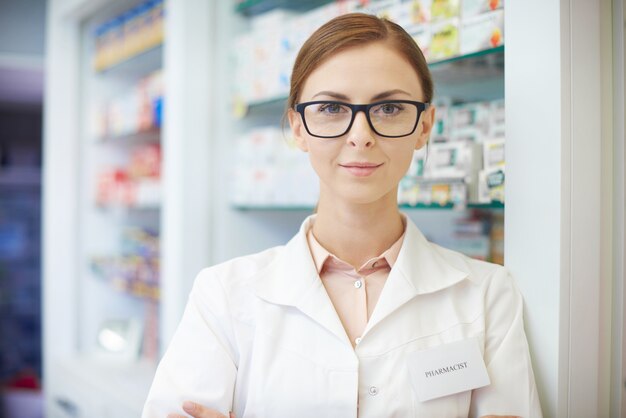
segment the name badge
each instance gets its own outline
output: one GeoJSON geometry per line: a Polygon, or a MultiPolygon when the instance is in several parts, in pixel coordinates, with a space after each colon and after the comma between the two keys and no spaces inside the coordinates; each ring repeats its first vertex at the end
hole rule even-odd
{"type": "Polygon", "coordinates": [[[418,398],[422,402],[437,398],[454,394],[489,385],[490,381],[482,355],[480,351],[478,340],[474,338],[463,340],[408,354],[408,367],[412,382],[418,398]]]}

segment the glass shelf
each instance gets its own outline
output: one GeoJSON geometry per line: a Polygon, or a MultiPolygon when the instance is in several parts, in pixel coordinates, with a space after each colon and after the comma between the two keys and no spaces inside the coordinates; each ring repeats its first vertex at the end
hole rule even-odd
{"type": "Polygon", "coordinates": [[[335,0],[302,0],[298,1],[288,0],[241,0],[235,7],[235,11],[249,17],[270,11],[276,8],[282,8],[294,11],[304,11],[330,3],[335,0]]]}
{"type": "MultiPolygon", "coordinates": [[[[431,70],[444,66],[444,65],[469,59],[474,59],[500,53],[504,53],[504,45],[502,45],[497,47],[483,50],[463,55],[460,55],[437,61],[432,62],[428,63],[431,70]]],[[[502,60],[502,66],[504,63],[502,60]]]]}
{"type": "Polygon", "coordinates": [[[237,210],[242,211],[280,211],[296,211],[313,212],[314,208],[313,206],[302,206],[292,205],[294,206],[286,205],[233,205],[232,207],[237,210]]]}
{"type": "MultiPolygon", "coordinates": [[[[500,210],[505,208],[504,203],[496,201],[489,203],[469,203],[465,206],[449,203],[442,205],[437,203],[427,204],[418,204],[414,205],[402,204],[397,207],[403,210],[443,210],[471,209],[494,210],[500,210]]],[[[298,211],[313,212],[314,208],[313,206],[300,206],[296,205],[292,206],[286,205],[233,205],[234,209],[242,211],[298,211]]]]}
{"type": "Polygon", "coordinates": [[[161,136],[161,132],[160,128],[155,128],[143,131],[128,133],[129,134],[114,135],[98,138],[97,141],[98,143],[107,144],[133,144],[156,143],[160,142],[161,136]]]}
{"type": "MultiPolygon", "coordinates": [[[[434,80],[437,85],[437,91],[441,85],[455,85],[471,83],[478,83],[482,80],[487,81],[494,81],[498,83],[504,81],[504,45],[498,47],[484,50],[435,62],[429,64],[434,80]]],[[[280,96],[257,100],[247,103],[247,109],[246,116],[256,113],[283,113],[287,98],[287,94],[280,96]]]]}
{"type": "Polygon", "coordinates": [[[98,76],[113,77],[121,77],[133,79],[139,78],[147,75],[151,72],[161,68],[163,60],[163,44],[158,44],[143,51],[135,55],[126,58],[102,70],[93,70],[98,76]]]}

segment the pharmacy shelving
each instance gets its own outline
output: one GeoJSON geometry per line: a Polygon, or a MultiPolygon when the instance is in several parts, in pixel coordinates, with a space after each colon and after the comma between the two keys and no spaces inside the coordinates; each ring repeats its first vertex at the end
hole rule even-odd
{"type": "MultiPolygon", "coordinates": [[[[293,184],[293,176],[286,175],[283,166],[300,167],[307,164],[303,159],[280,164],[277,168],[258,166],[262,160],[274,161],[284,156],[285,143],[289,144],[288,127],[280,127],[286,101],[286,86],[281,79],[280,87],[269,88],[270,94],[259,94],[252,80],[250,90],[244,89],[251,69],[245,67],[236,69],[235,74],[243,74],[243,78],[233,78],[232,74],[227,77],[236,92],[233,99],[232,114],[224,117],[230,120],[225,136],[239,138],[228,151],[235,159],[242,158],[241,168],[236,168],[236,177],[262,179],[252,187],[241,186],[237,180],[233,188],[223,187],[221,192],[233,196],[230,207],[218,209],[224,218],[232,218],[234,223],[247,225],[268,243],[278,244],[290,237],[287,231],[294,232],[302,218],[313,211],[316,198],[303,196],[303,190],[313,190],[307,179],[295,188],[301,193],[270,193],[269,197],[261,197],[261,190],[290,190],[282,184],[293,184]],[[276,154],[268,157],[268,143],[273,135],[276,139],[276,154]],[[265,232],[259,222],[269,222],[276,228],[274,236],[265,232]],[[242,140],[257,144],[257,149],[240,152],[242,140]],[[285,196],[292,196],[293,202],[285,201],[285,196]],[[280,186],[276,187],[275,181],[280,181],[280,186]]],[[[264,72],[264,62],[250,62],[250,56],[269,56],[268,61],[284,59],[279,52],[277,57],[276,48],[298,49],[292,44],[303,41],[302,36],[292,36],[288,30],[282,31],[276,28],[291,27],[292,21],[304,21],[302,16],[308,13],[312,19],[320,21],[340,11],[360,10],[384,14],[401,3],[407,7],[417,2],[393,1],[344,2],[340,5],[325,1],[305,2],[294,9],[278,1],[245,1],[235,5],[236,17],[229,35],[235,41],[235,62],[257,69],[264,78],[274,79],[276,75],[264,72]],[[262,42],[278,42],[281,46],[263,45],[262,42]],[[240,52],[247,47],[252,51],[247,55],[240,52]]],[[[461,54],[457,52],[428,61],[434,79],[436,99],[447,98],[442,109],[461,103],[496,101],[503,103],[505,45],[500,41],[496,46],[487,47],[461,54]]],[[[416,196],[425,196],[416,189],[398,206],[419,224],[425,219],[440,225],[442,230],[450,231],[449,225],[479,210],[500,217],[504,209],[504,202],[452,201],[416,200],[416,196]]],[[[454,197],[454,187],[464,181],[448,180],[437,187],[454,197]]],[[[431,177],[419,182],[420,190],[432,187],[438,180],[431,177]]],[[[217,259],[227,258],[236,254],[225,251],[217,259]]],[[[431,151],[430,159],[436,158],[436,144],[431,151]]],[[[501,19],[502,9],[491,14],[501,19]]],[[[249,252],[261,248],[250,246],[249,252]]],[[[233,88],[223,94],[233,94],[233,88]]],[[[473,188],[472,198],[478,194],[473,188]]],[[[415,25],[411,30],[419,32],[415,25]]],[[[230,243],[227,238],[225,248],[230,243]]],[[[308,26],[303,31],[311,30],[308,26]]]]}
{"type": "MultiPolygon", "coordinates": [[[[308,213],[313,212],[314,208],[310,206],[298,206],[294,205],[284,206],[258,206],[249,205],[240,207],[237,209],[244,211],[293,211],[297,212],[299,211],[308,213]]],[[[417,204],[413,205],[405,204],[400,204],[399,207],[402,210],[412,210],[416,209],[433,210],[448,210],[455,209],[455,207],[452,203],[440,204],[434,203],[432,204],[417,204]]],[[[466,208],[468,209],[487,210],[499,210],[504,209],[504,203],[496,201],[485,204],[468,204],[466,208]]]]}
{"type": "Polygon", "coordinates": [[[289,0],[240,0],[235,2],[235,10],[238,12],[248,16],[251,16],[270,11],[276,8],[286,8],[290,10],[307,10],[320,5],[332,2],[334,0],[307,0],[294,2],[289,0]]]}
{"type": "MultiPolygon", "coordinates": [[[[442,84],[464,85],[471,84],[486,80],[495,80],[499,85],[492,92],[474,88],[468,99],[474,100],[481,98],[493,96],[497,98],[502,96],[502,86],[504,74],[504,55],[505,47],[502,45],[497,47],[483,50],[461,56],[457,56],[429,63],[429,67],[434,77],[439,84],[439,89],[445,88],[442,84]]],[[[276,114],[283,111],[287,97],[283,95],[247,103],[243,116],[250,113],[261,113],[276,114]]]]}
{"type": "Polygon", "coordinates": [[[44,268],[46,416],[58,417],[114,417],[139,416],[157,363],[179,319],[195,273],[210,262],[208,227],[210,211],[207,196],[210,190],[190,190],[194,180],[210,177],[206,162],[209,153],[208,92],[198,88],[210,85],[209,51],[194,53],[186,50],[195,38],[206,49],[211,16],[207,1],[114,0],[58,0],[49,6],[49,47],[45,141],[47,145],[45,172],[45,258],[55,266],[44,268]]]}
{"type": "MultiPolygon", "coordinates": [[[[589,368],[584,360],[607,340],[597,337],[597,329],[607,323],[592,316],[600,310],[596,280],[588,280],[590,268],[600,269],[596,258],[599,231],[586,229],[593,219],[600,219],[596,195],[605,185],[600,179],[600,149],[611,149],[603,141],[588,141],[605,128],[598,115],[609,115],[599,97],[601,76],[596,54],[612,43],[600,41],[600,28],[610,28],[598,15],[596,2],[548,2],[534,1],[506,3],[506,98],[507,134],[506,265],[516,278],[525,300],[525,321],[545,416],[567,415],[567,411],[580,410],[591,416],[589,398],[598,395],[598,377],[610,367],[589,368]],[[583,376],[574,387],[570,376],[583,376]],[[587,28],[583,37],[577,27],[587,28]],[[567,398],[569,393],[587,394],[567,398]]],[[[245,211],[231,207],[228,178],[235,160],[233,141],[244,129],[261,124],[268,115],[267,107],[251,107],[244,121],[232,116],[233,38],[249,29],[253,6],[265,0],[247,0],[238,7],[234,1],[167,0],[166,42],[163,47],[163,71],[168,91],[161,140],[163,148],[163,206],[159,209],[162,237],[161,336],[167,340],[178,322],[193,278],[201,267],[288,241],[311,209],[245,211]]],[[[81,75],[81,25],[114,2],[103,0],[53,0],[49,3],[45,121],[44,206],[44,323],[47,417],[135,416],[144,389],[132,390],[146,385],[154,366],[137,363],[121,367],[77,358],[79,303],[76,262],[82,225],[78,220],[79,137],[77,121],[81,120],[80,88],[74,83],[81,75]]],[[[426,220],[419,225],[426,234],[430,225],[442,226],[456,212],[448,210],[412,210],[410,216],[426,220]]],[[[488,80],[466,86],[483,91],[493,85],[488,80]]],[[[117,209],[104,209],[110,216],[117,216],[117,209]]]]}

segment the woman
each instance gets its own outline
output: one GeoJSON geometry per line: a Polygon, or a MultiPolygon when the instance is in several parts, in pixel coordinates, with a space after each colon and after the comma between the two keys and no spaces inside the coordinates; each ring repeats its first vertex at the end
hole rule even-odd
{"type": "Polygon", "coordinates": [[[414,151],[426,145],[434,120],[432,81],[423,55],[409,35],[397,24],[365,14],[348,14],[332,20],[316,31],[302,47],[294,66],[287,115],[297,146],[308,154],[321,183],[317,214],[305,220],[298,234],[286,245],[205,269],[197,277],[182,321],[160,365],[145,407],[143,418],[180,415],[181,409],[195,417],[221,417],[230,410],[238,417],[447,417],[499,415],[541,416],[522,318],[522,298],[507,270],[500,266],[472,259],[428,242],[412,222],[397,210],[397,187],[407,170],[414,151]]]}

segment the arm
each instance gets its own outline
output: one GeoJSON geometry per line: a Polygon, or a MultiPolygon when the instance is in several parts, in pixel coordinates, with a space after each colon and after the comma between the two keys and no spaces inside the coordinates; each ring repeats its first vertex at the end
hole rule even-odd
{"type": "Polygon", "coordinates": [[[213,276],[210,269],[202,271],[196,279],[181,321],[169,346],[159,365],[143,411],[142,418],[163,418],[169,413],[181,411],[181,406],[186,399],[197,402],[222,412],[226,412],[232,409],[232,400],[237,371],[233,334],[226,294],[217,277],[213,276]]]}
{"type": "MultiPolygon", "coordinates": [[[[235,418],[234,412],[230,412],[228,417],[216,411],[207,408],[201,405],[190,402],[185,402],[182,406],[183,410],[194,418],[235,418]]],[[[175,414],[169,414],[166,418],[187,418],[185,415],[175,414]]]]}
{"type": "Polygon", "coordinates": [[[512,415],[528,418],[541,418],[541,413],[523,321],[523,302],[522,297],[507,269],[501,268],[494,273],[485,292],[485,344],[484,359],[491,381],[491,385],[473,391],[470,416],[475,417],[493,414],[512,415]]]}

